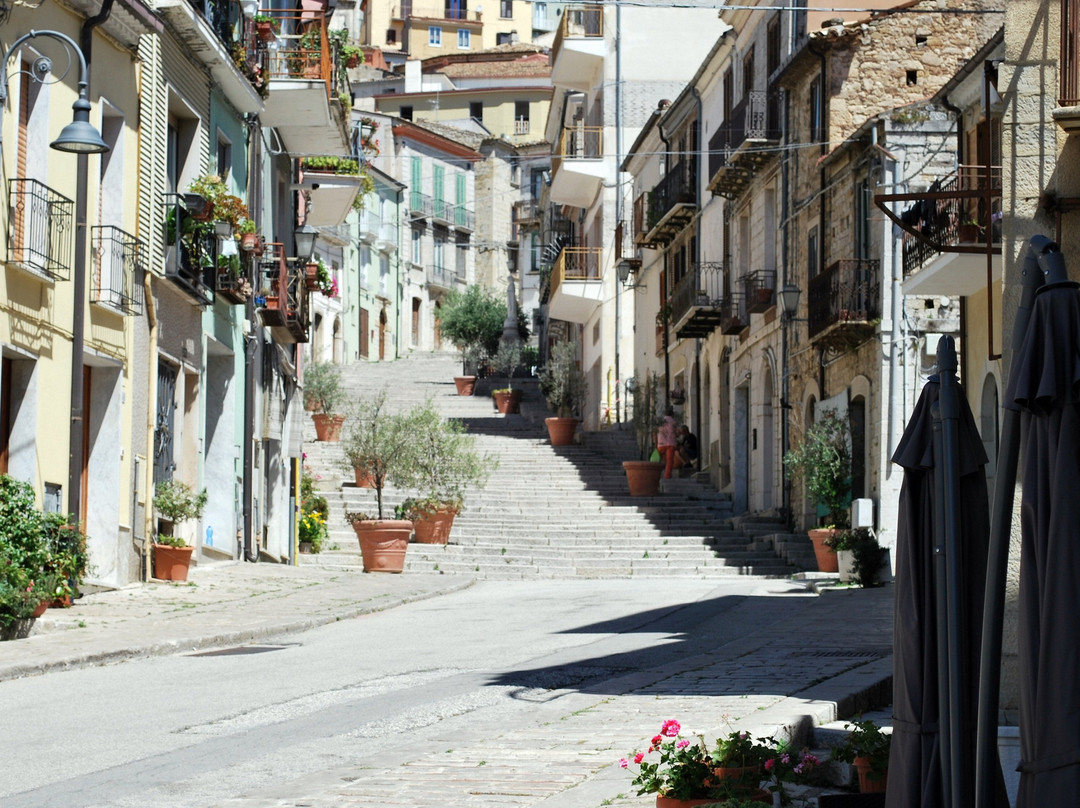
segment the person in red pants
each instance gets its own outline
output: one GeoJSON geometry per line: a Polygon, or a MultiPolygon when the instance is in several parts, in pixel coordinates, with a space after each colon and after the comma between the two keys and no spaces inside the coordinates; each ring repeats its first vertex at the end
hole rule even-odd
{"type": "Polygon", "coordinates": [[[658,430],[657,437],[657,447],[665,464],[664,478],[669,480],[672,476],[673,466],[677,442],[677,423],[674,417],[673,409],[669,406],[658,430]]]}

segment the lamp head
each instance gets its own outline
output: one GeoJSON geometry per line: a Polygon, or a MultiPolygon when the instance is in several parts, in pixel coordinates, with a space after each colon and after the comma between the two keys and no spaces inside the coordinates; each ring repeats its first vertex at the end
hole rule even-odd
{"type": "Polygon", "coordinates": [[[73,105],[73,121],[62,129],[57,139],[50,144],[51,148],[65,152],[86,154],[109,152],[110,147],[102,138],[99,132],[89,122],[90,102],[81,94],[73,105]]]}
{"type": "Polygon", "coordinates": [[[319,233],[315,228],[305,223],[304,225],[294,231],[294,235],[297,257],[305,262],[309,262],[314,253],[315,246],[319,233]]]}
{"type": "Polygon", "coordinates": [[[794,319],[798,310],[798,306],[801,295],[801,290],[797,285],[789,283],[785,285],[778,295],[780,299],[781,306],[784,316],[788,319],[794,319]]]}

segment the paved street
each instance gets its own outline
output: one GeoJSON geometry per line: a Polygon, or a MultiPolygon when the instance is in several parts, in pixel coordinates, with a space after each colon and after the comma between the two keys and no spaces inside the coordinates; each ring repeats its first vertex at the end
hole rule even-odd
{"type": "Polygon", "coordinates": [[[3,647],[0,690],[7,725],[21,727],[1,741],[9,764],[0,776],[0,801],[14,806],[295,806],[383,805],[434,806],[650,805],[650,797],[631,798],[628,775],[614,764],[620,755],[644,743],[669,716],[714,738],[732,721],[758,732],[829,720],[859,708],[852,700],[880,690],[890,671],[891,589],[835,591],[809,596],[801,585],[746,577],[723,582],[692,580],[473,582],[445,576],[381,576],[229,563],[197,569],[190,586],[160,584],[86,597],[68,612],[47,612],[48,631],[3,647]],[[194,656],[191,648],[232,647],[247,641],[284,647],[259,653],[194,656]],[[52,666],[52,673],[12,680],[34,658],[52,666]],[[65,661],[98,659],[112,664],[59,670],[65,661]],[[865,634],[851,630],[856,613],[867,622],[865,634]],[[58,737],[72,754],[53,755],[58,737]]]}

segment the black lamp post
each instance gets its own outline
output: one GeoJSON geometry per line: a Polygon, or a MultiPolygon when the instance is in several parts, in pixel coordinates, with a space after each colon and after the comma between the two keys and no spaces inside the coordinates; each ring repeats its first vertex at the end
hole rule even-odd
{"type": "MultiPolygon", "coordinates": [[[[76,205],[72,342],[68,488],[68,512],[78,521],[81,510],[82,461],[84,433],[83,402],[84,307],[86,296],[86,265],[87,259],[86,228],[88,155],[104,153],[110,149],[96,129],[89,122],[90,104],[88,100],[88,67],[82,50],[74,40],[61,32],[47,30],[29,32],[16,40],[5,54],[0,67],[0,108],[7,102],[7,61],[23,42],[39,37],[47,37],[60,41],[67,53],[76,56],[79,64],[78,96],[73,105],[73,121],[62,129],[57,139],[50,144],[52,149],[77,155],[76,178],[76,205]]],[[[52,61],[43,55],[33,62],[32,80],[43,83],[42,77],[52,72],[52,61]]]]}
{"type": "MultiPolygon", "coordinates": [[[[781,326],[782,352],[781,370],[782,376],[781,387],[782,429],[782,458],[788,454],[790,438],[789,414],[791,407],[789,400],[790,389],[789,382],[790,375],[788,365],[788,331],[790,323],[800,321],[796,316],[801,295],[801,288],[794,284],[788,282],[778,293],[781,310],[781,326]]],[[[790,481],[785,472],[782,485],[782,509],[786,519],[790,519],[791,491],[790,481]]]]}

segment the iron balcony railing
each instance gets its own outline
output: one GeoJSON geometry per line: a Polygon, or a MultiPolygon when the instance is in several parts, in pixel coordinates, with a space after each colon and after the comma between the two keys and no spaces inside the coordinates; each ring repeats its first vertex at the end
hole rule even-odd
{"type": "Polygon", "coordinates": [[[273,18],[277,29],[273,46],[256,48],[254,56],[261,61],[260,67],[269,79],[313,79],[325,81],[328,97],[334,80],[335,55],[331,50],[325,15],[321,10],[303,10],[261,9],[259,13],[273,18]]]}
{"type": "Polygon", "coordinates": [[[431,196],[415,191],[410,191],[409,199],[410,211],[412,215],[429,218],[433,215],[434,207],[434,202],[431,196]]]}
{"type": "Polygon", "coordinates": [[[174,193],[162,194],[161,201],[163,211],[162,226],[165,249],[165,275],[200,304],[205,305],[212,303],[216,279],[216,271],[218,239],[212,230],[196,227],[194,218],[185,205],[183,196],[174,193]]]}
{"type": "Polygon", "coordinates": [[[843,259],[835,262],[823,272],[810,279],[808,291],[808,320],[809,333],[812,338],[834,324],[865,324],[880,318],[880,264],[879,260],[855,259],[843,259]]]}
{"type": "Polygon", "coordinates": [[[745,275],[742,279],[743,292],[747,303],[747,308],[750,313],[763,313],[775,304],[776,278],[776,271],[760,270],[745,275]]]}
{"type": "Polygon", "coordinates": [[[514,135],[525,135],[530,133],[530,119],[516,118],[514,122],[514,135]]]}
{"type": "MultiPolygon", "coordinates": [[[[709,141],[709,176],[714,177],[719,170],[730,165],[732,156],[749,140],[778,140],[780,136],[780,97],[777,91],[754,90],[748,92],[732,109],[730,118],[720,125],[709,141]]],[[[772,152],[762,152],[754,156],[766,160],[772,152]]]]}
{"type": "Polygon", "coordinates": [[[471,231],[475,231],[475,213],[463,205],[454,205],[452,212],[452,223],[459,229],[471,231]]]}
{"type": "Polygon", "coordinates": [[[13,178],[8,181],[9,199],[9,232],[7,260],[53,280],[69,280],[73,260],[74,202],[33,178],[13,178]]]}
{"type": "Polygon", "coordinates": [[[695,309],[704,308],[714,309],[720,306],[723,296],[724,264],[717,262],[703,262],[694,265],[675,285],[670,298],[672,309],[671,322],[678,324],[695,309]]]}
{"type": "Polygon", "coordinates": [[[745,295],[739,292],[731,292],[724,297],[720,305],[720,325],[721,333],[728,335],[735,335],[740,333],[749,326],[749,316],[746,305],[745,295]]]}
{"type": "Polygon", "coordinates": [[[650,231],[677,205],[696,205],[696,160],[689,159],[679,162],[653,189],[649,195],[649,213],[647,226],[650,231]]]}
{"type": "Polygon", "coordinates": [[[555,152],[555,157],[563,159],[599,159],[603,157],[603,134],[604,130],[602,126],[594,126],[577,125],[564,127],[560,134],[559,140],[555,152]]]}
{"type": "Polygon", "coordinates": [[[453,214],[453,205],[445,200],[437,198],[433,200],[433,211],[432,216],[435,220],[449,224],[452,222],[453,214]]]}
{"type": "Polygon", "coordinates": [[[564,38],[594,38],[603,36],[603,4],[568,4],[564,7],[560,32],[564,38]]]}
{"type": "Polygon", "coordinates": [[[91,230],[92,273],[90,302],[109,307],[125,314],[137,315],[142,312],[144,300],[143,276],[144,270],[143,258],[146,245],[142,240],[114,226],[93,226],[91,230]]]}
{"type": "Polygon", "coordinates": [[[376,212],[365,208],[359,213],[359,231],[361,240],[370,242],[376,240],[379,236],[382,225],[382,220],[380,215],[376,212]]]}

